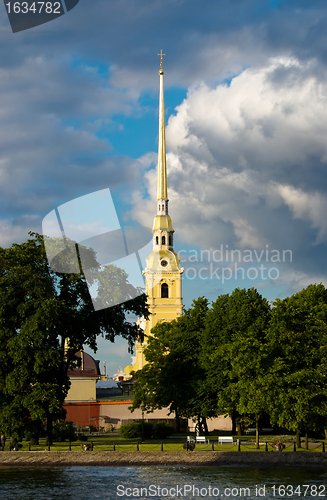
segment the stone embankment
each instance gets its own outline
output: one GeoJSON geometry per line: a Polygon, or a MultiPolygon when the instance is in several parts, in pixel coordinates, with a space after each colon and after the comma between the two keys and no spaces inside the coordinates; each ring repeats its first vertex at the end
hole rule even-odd
{"type": "Polygon", "coordinates": [[[327,453],[315,452],[211,452],[203,452],[169,451],[165,452],[155,451],[89,451],[85,452],[81,451],[25,452],[6,452],[0,452],[0,466],[62,466],[122,466],[131,465],[135,466],[154,465],[218,466],[229,465],[274,466],[327,466],[327,453]]]}

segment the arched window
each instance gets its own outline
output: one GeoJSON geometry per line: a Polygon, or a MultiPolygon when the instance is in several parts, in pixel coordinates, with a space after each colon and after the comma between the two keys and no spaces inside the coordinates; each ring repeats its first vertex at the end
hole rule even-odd
{"type": "Polygon", "coordinates": [[[159,243],[159,239],[157,235],[156,237],[156,245],[160,244],[159,243]]]}
{"type": "Polygon", "coordinates": [[[167,298],[169,297],[168,292],[168,285],[167,283],[163,283],[161,286],[161,298],[167,298]]]}
{"type": "Polygon", "coordinates": [[[172,237],[173,236],[169,235],[169,246],[172,246],[172,237]]]}
{"type": "Polygon", "coordinates": [[[165,245],[166,244],[165,240],[165,236],[162,236],[162,245],[165,245]]]}
{"type": "Polygon", "coordinates": [[[161,205],[159,203],[159,210],[160,212],[161,205]]]}
{"type": "Polygon", "coordinates": [[[164,205],[162,205],[162,211],[164,211],[164,205]]]}

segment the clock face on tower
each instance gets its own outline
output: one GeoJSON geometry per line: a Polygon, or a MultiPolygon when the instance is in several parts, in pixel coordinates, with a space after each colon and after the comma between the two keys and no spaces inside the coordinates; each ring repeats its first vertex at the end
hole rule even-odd
{"type": "Polygon", "coordinates": [[[161,262],[161,266],[164,267],[166,267],[168,263],[166,260],[162,260],[161,262]]]}

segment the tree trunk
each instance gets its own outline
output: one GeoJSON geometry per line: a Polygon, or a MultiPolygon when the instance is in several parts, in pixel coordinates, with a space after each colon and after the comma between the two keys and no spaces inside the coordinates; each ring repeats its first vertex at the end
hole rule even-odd
{"type": "Polygon", "coordinates": [[[305,431],[305,449],[308,450],[308,433],[309,432],[305,431]]]}
{"type": "Polygon", "coordinates": [[[325,436],[325,440],[327,443],[327,428],[324,429],[325,436]]]}
{"type": "Polygon", "coordinates": [[[201,417],[199,414],[197,417],[197,428],[198,430],[197,435],[200,435],[203,431],[202,426],[201,417]]]}
{"type": "Polygon", "coordinates": [[[47,440],[48,444],[52,444],[53,442],[53,422],[52,415],[48,414],[47,417],[47,440]]]}
{"type": "Polygon", "coordinates": [[[236,422],[237,426],[237,435],[240,436],[242,435],[242,431],[241,422],[239,421],[236,422]]]}
{"type": "Polygon", "coordinates": [[[175,415],[176,427],[177,433],[180,433],[180,419],[177,407],[175,410],[175,415]]]}
{"type": "Polygon", "coordinates": [[[260,417],[257,413],[256,415],[256,449],[259,449],[260,448],[259,443],[259,419],[260,417]]]}
{"type": "Polygon", "coordinates": [[[237,427],[236,414],[233,412],[231,415],[232,424],[232,428],[231,432],[233,435],[236,434],[237,430],[236,431],[237,427]]]}
{"type": "Polygon", "coordinates": [[[296,446],[297,448],[301,448],[301,442],[300,431],[298,428],[296,431],[296,446]]]}
{"type": "Polygon", "coordinates": [[[204,434],[207,435],[208,435],[209,431],[208,433],[208,428],[207,424],[206,419],[205,417],[202,417],[202,425],[204,430],[204,434]]]}
{"type": "Polygon", "coordinates": [[[39,431],[37,431],[32,434],[31,439],[30,441],[31,445],[39,445],[39,433],[40,435],[39,431]]]}

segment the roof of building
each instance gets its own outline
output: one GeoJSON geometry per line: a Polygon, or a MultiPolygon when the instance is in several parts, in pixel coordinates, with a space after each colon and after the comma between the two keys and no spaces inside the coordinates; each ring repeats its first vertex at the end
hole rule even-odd
{"type": "Polygon", "coordinates": [[[81,365],[79,368],[69,369],[68,374],[69,377],[100,377],[99,361],[95,359],[84,351],[80,351],[74,354],[78,358],[82,358],[81,365]]]}

